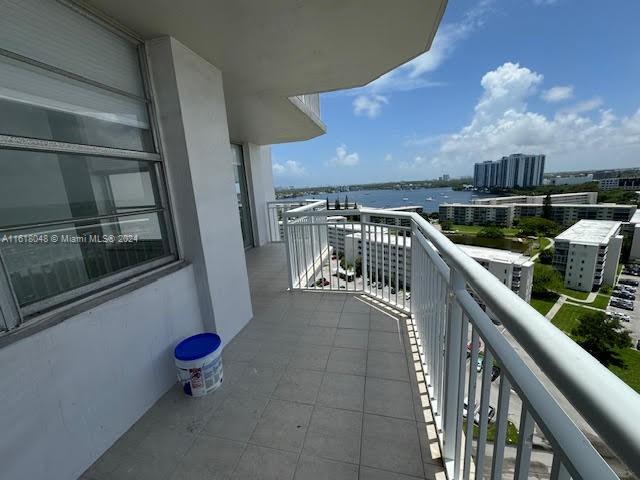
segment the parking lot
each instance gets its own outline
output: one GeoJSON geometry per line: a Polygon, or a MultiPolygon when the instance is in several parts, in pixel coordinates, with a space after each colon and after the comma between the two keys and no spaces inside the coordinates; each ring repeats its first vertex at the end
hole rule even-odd
{"type": "MultiPolygon", "coordinates": [[[[623,321],[622,323],[631,333],[633,340],[633,346],[635,347],[640,337],[640,287],[637,287],[636,295],[636,299],[634,302],[634,310],[632,311],[610,306],[606,309],[615,312],[619,312],[630,316],[630,322],[623,321]]],[[[640,276],[636,276],[622,273],[618,279],[628,279],[640,281],[640,276]]]]}

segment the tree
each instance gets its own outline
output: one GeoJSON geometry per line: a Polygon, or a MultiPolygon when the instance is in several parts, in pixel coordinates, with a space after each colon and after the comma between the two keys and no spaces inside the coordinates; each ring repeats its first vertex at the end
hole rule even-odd
{"type": "Polygon", "coordinates": [[[543,218],[551,220],[552,218],[552,208],[551,195],[548,193],[544,199],[543,204],[543,215],[542,213],[543,218]]]}
{"type": "Polygon", "coordinates": [[[532,286],[532,296],[536,298],[542,298],[555,296],[554,291],[561,289],[564,284],[563,278],[561,276],[552,266],[539,263],[534,265],[534,272],[532,286]]]}
{"type": "Polygon", "coordinates": [[[553,248],[547,248],[549,249],[542,250],[540,253],[539,258],[541,263],[546,265],[550,265],[551,264],[553,260],[554,252],[553,248]]]}
{"type": "Polygon", "coordinates": [[[341,209],[340,204],[340,202],[338,198],[337,197],[334,203],[334,208],[335,210],[339,210],[341,209]]]}
{"type": "Polygon", "coordinates": [[[345,195],[345,199],[344,206],[345,209],[349,209],[349,206],[348,197],[349,196],[345,195]]]}
{"type": "Polygon", "coordinates": [[[328,196],[326,199],[326,210],[330,210],[330,206],[328,196]]]}
{"type": "Polygon", "coordinates": [[[619,319],[608,316],[602,312],[590,311],[582,315],[579,319],[579,325],[574,328],[571,333],[578,344],[605,366],[613,365],[615,366],[624,367],[624,362],[617,355],[616,350],[632,346],[631,338],[629,331],[622,328],[619,319]]]}
{"type": "Polygon", "coordinates": [[[504,237],[504,233],[502,229],[496,226],[486,226],[479,231],[477,237],[496,239],[504,237]]]}
{"type": "Polygon", "coordinates": [[[441,229],[444,231],[448,231],[452,230],[453,226],[453,224],[451,221],[445,220],[440,222],[441,229]]]}
{"type": "Polygon", "coordinates": [[[521,218],[518,225],[520,229],[518,236],[545,236],[545,237],[557,235],[561,229],[560,225],[553,221],[545,218],[531,217],[524,218],[521,218]]]}

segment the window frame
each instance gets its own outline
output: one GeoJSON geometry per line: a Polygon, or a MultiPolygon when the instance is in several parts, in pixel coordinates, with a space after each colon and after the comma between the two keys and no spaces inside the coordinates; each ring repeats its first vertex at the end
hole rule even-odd
{"type": "MultiPolygon", "coordinates": [[[[97,224],[102,219],[116,219],[123,216],[155,213],[162,217],[168,248],[168,254],[135,265],[107,275],[80,286],[20,307],[1,250],[0,255],[0,338],[21,330],[22,326],[36,324],[53,309],[58,312],[86,298],[95,296],[121,283],[161,268],[180,259],[180,250],[173,220],[173,211],[162,149],[160,131],[147,56],[143,39],[92,10],[86,9],[65,0],[58,0],[71,10],[96,23],[96,28],[104,28],[128,41],[136,48],[144,98],[55,67],[0,48],[0,56],[27,63],[55,74],[99,88],[112,94],[128,97],[144,103],[148,115],[154,152],[149,152],[106,147],[0,134],[0,149],[43,152],[62,154],[108,157],[124,160],[151,162],[156,176],[159,207],[118,214],[66,219],[50,222],[32,223],[20,228],[35,228],[56,224],[72,224],[95,220],[97,224]]],[[[0,228],[0,235],[9,230],[16,233],[16,227],[0,228]]]]}

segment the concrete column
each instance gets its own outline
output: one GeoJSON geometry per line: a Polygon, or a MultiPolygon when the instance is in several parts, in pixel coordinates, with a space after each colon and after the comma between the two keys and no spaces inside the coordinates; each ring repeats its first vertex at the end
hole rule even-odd
{"type": "Polygon", "coordinates": [[[262,146],[250,143],[244,143],[244,148],[245,164],[247,171],[248,188],[251,202],[254,242],[255,246],[261,246],[267,243],[269,239],[267,208],[267,202],[275,199],[275,193],[273,183],[271,156],[271,146],[262,146]]]}
{"type": "Polygon", "coordinates": [[[147,42],[152,85],[157,104],[163,151],[181,257],[193,263],[199,302],[205,328],[217,332],[226,344],[252,317],[250,294],[235,188],[222,77],[219,70],[173,38],[163,37],[147,42]]]}

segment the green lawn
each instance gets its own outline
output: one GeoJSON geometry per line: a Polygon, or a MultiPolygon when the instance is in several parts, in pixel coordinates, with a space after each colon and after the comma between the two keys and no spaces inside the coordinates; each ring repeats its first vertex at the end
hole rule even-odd
{"type": "Polygon", "coordinates": [[[562,286],[554,289],[557,293],[565,295],[580,300],[586,300],[590,292],[586,292],[574,290],[562,286]]]}
{"type": "MultiPolygon", "coordinates": [[[[531,256],[533,256],[539,253],[543,250],[551,243],[550,239],[549,239],[545,237],[538,237],[538,238],[533,244],[533,246],[528,254],[531,256]]],[[[535,261],[539,261],[539,258],[538,260],[535,261]]]]}
{"type": "Polygon", "coordinates": [[[588,310],[582,307],[577,306],[565,303],[556,314],[551,321],[558,328],[564,331],[565,333],[570,334],[571,330],[579,324],[578,318],[588,310]]]}
{"type": "MultiPolygon", "coordinates": [[[[506,445],[514,445],[518,443],[518,431],[516,426],[510,421],[508,421],[507,426],[506,445]]],[[[496,433],[496,425],[494,421],[488,425],[487,434],[487,441],[492,443],[495,442],[496,433]]],[[[479,426],[474,423],[473,428],[473,438],[477,439],[479,435],[479,426]]],[[[467,423],[465,419],[463,422],[463,430],[466,434],[466,427],[467,423]]]]}
{"type": "MultiPolygon", "coordinates": [[[[476,235],[485,227],[477,225],[462,225],[454,224],[451,229],[460,233],[476,235]]],[[[508,228],[500,227],[503,232],[504,232],[505,236],[512,236],[516,235],[520,230],[516,228],[508,228]]]]}
{"type": "MultiPolygon", "coordinates": [[[[632,348],[618,350],[618,355],[625,364],[625,368],[609,365],[608,369],[626,383],[637,392],[640,393],[640,352],[632,348]]],[[[570,336],[570,332],[578,323],[578,317],[588,309],[581,307],[568,304],[564,304],[551,321],[553,324],[570,336]]]]}
{"type": "Polygon", "coordinates": [[[625,368],[613,366],[608,367],[612,372],[626,383],[637,392],[640,393],[640,351],[630,348],[619,350],[618,355],[625,363],[625,368]]]}
{"type": "Polygon", "coordinates": [[[546,315],[555,303],[558,297],[544,298],[531,298],[530,305],[538,311],[541,315],[546,315]]]}
{"type": "Polygon", "coordinates": [[[586,305],[596,308],[605,310],[608,304],[608,303],[611,296],[610,294],[598,294],[593,302],[589,304],[586,305]]]}

